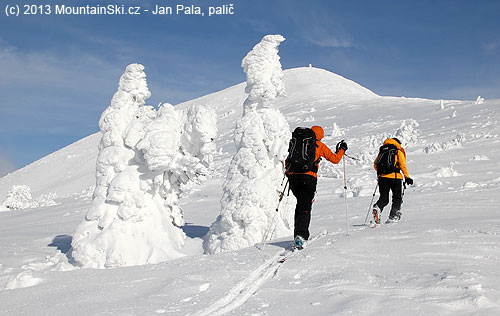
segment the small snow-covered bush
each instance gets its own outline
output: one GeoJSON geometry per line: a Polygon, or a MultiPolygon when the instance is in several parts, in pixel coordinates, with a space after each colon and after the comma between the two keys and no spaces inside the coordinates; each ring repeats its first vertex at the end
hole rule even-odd
{"type": "Polygon", "coordinates": [[[345,129],[340,128],[334,121],[332,128],[332,131],[330,136],[332,137],[336,137],[345,135],[345,129]]]}
{"type": "Polygon", "coordinates": [[[32,207],[32,201],[31,190],[29,186],[25,185],[13,185],[7,195],[6,200],[2,204],[4,211],[26,209],[32,207]]]}
{"type": "Polygon", "coordinates": [[[485,99],[480,96],[479,95],[474,103],[476,105],[483,104],[485,100],[485,99]]]}
{"type": "Polygon", "coordinates": [[[438,169],[434,171],[434,173],[437,178],[456,177],[461,175],[460,173],[456,171],[453,167],[453,165],[448,166],[450,167],[443,167],[438,169]]]}
{"type": "Polygon", "coordinates": [[[395,137],[399,139],[404,147],[410,147],[418,143],[419,137],[419,129],[418,131],[419,123],[413,119],[409,119],[402,122],[400,127],[394,132],[392,137],[395,137]]]}
{"type": "Polygon", "coordinates": [[[57,196],[55,192],[49,192],[51,193],[43,194],[38,198],[36,200],[34,203],[37,207],[50,206],[56,205],[59,203],[55,202],[55,199],[57,196]]]}
{"type": "Polygon", "coordinates": [[[456,135],[456,137],[452,140],[447,142],[437,143],[433,143],[428,145],[424,148],[424,152],[427,153],[433,153],[445,151],[449,150],[453,148],[461,147],[461,143],[466,140],[465,139],[465,135],[464,133],[460,133],[456,135]]]}
{"type": "Polygon", "coordinates": [[[56,193],[52,192],[45,194],[43,194],[35,200],[32,199],[31,190],[29,186],[25,185],[13,185],[7,195],[6,199],[0,206],[0,211],[18,210],[48,206],[57,205],[57,204],[54,200],[56,197],[56,193]]]}

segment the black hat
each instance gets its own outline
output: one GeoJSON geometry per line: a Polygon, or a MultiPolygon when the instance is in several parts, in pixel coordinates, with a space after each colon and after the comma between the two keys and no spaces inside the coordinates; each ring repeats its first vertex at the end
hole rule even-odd
{"type": "Polygon", "coordinates": [[[395,138],[391,138],[400,144],[401,146],[401,141],[397,138],[393,137],[395,138]]]}

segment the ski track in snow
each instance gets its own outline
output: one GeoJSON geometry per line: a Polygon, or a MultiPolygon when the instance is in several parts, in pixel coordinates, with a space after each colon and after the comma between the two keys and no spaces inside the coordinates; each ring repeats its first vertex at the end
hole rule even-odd
{"type": "Polygon", "coordinates": [[[205,309],[195,314],[194,316],[223,315],[234,310],[244,304],[250,297],[256,293],[263,283],[274,275],[275,275],[280,266],[279,259],[284,253],[280,252],[254,271],[245,279],[229,290],[227,294],[217,301],[205,309]]]}
{"type": "MultiPolygon", "coordinates": [[[[306,250],[296,250],[294,251],[285,249],[284,251],[280,251],[255,270],[246,278],[228,291],[222,298],[211,305],[195,314],[193,316],[206,316],[210,315],[215,316],[227,314],[241,306],[253,296],[266,281],[275,276],[282,265],[289,259],[306,250]]],[[[322,231],[317,235],[312,237],[308,242],[309,245],[316,240],[327,235],[327,231],[322,231]]]]}

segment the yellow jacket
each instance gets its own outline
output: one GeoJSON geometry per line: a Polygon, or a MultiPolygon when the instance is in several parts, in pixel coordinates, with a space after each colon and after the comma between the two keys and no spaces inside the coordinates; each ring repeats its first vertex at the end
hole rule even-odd
{"type": "MultiPolygon", "coordinates": [[[[394,173],[380,175],[380,177],[388,178],[403,179],[403,174],[404,176],[406,178],[410,178],[406,165],[406,154],[404,150],[399,143],[395,140],[391,138],[389,138],[384,141],[384,145],[390,144],[396,146],[398,150],[396,157],[396,165],[400,170],[402,172],[393,172],[394,173]]],[[[374,169],[377,170],[376,164],[374,162],[374,169]]],[[[378,155],[375,160],[376,162],[378,159],[378,155]]]]}

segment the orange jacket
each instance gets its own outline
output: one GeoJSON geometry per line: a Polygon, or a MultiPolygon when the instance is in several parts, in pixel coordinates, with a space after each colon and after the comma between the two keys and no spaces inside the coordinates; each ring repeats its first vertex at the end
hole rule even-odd
{"type": "MultiPolygon", "coordinates": [[[[324,136],[324,130],[319,126],[313,126],[311,129],[315,132],[317,141],[316,142],[317,147],[315,154],[315,161],[320,161],[318,160],[322,157],[335,164],[338,164],[342,158],[344,154],[344,150],[340,149],[338,153],[333,153],[325,144],[320,141],[324,136]]],[[[305,173],[286,173],[289,174],[307,174],[312,176],[317,177],[317,173],[313,172],[314,171],[310,171],[305,173]]]]}
{"type": "MultiPolygon", "coordinates": [[[[395,140],[391,138],[385,140],[383,145],[391,144],[392,145],[396,146],[398,150],[396,157],[396,165],[401,171],[401,172],[392,172],[394,173],[380,175],[380,177],[388,178],[403,179],[403,174],[404,176],[406,178],[410,178],[406,165],[406,154],[404,150],[399,143],[395,140]]],[[[374,162],[374,169],[377,170],[376,164],[374,162]]],[[[378,154],[375,160],[376,162],[378,159],[378,154]]]]}

